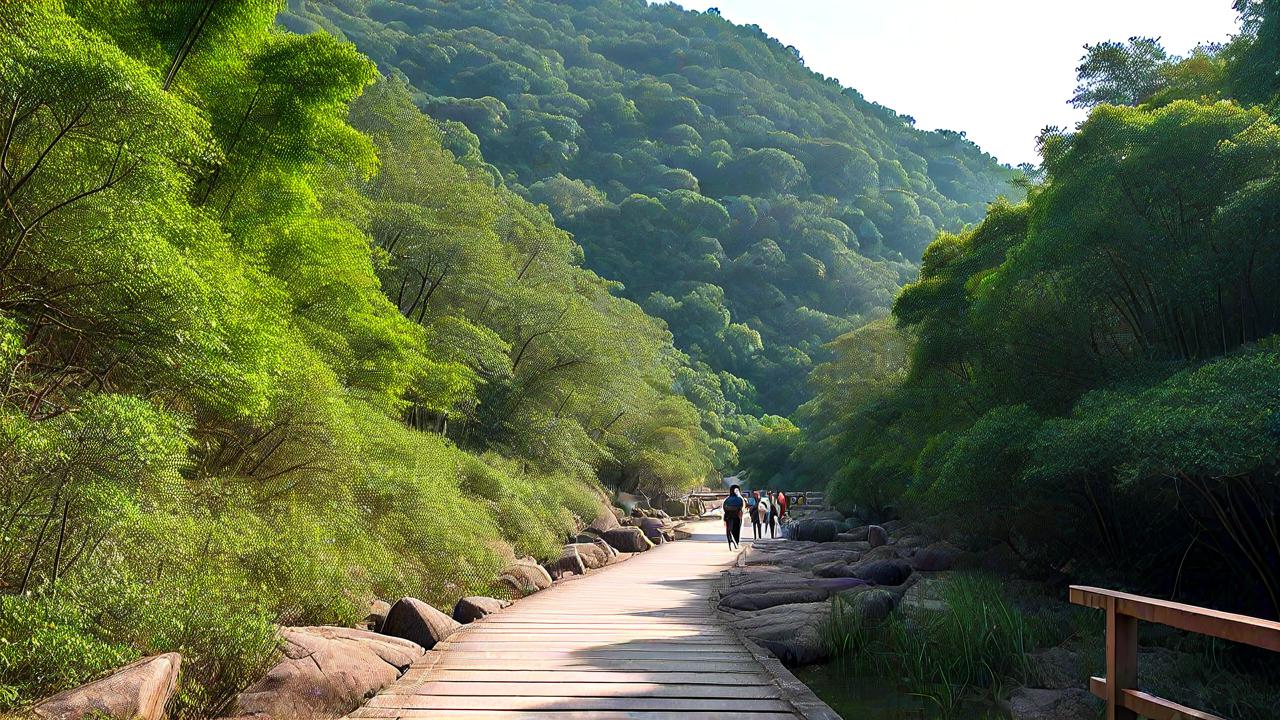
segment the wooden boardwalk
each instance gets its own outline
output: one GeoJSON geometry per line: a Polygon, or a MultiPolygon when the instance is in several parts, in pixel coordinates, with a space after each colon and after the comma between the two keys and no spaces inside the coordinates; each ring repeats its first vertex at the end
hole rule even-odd
{"type": "Polygon", "coordinates": [[[350,717],[523,720],[535,718],[551,720],[709,720],[734,716],[752,720],[791,720],[804,716],[762,661],[719,621],[708,600],[722,570],[737,558],[725,545],[722,522],[712,520],[692,525],[693,539],[663,545],[620,564],[536,594],[499,613],[462,628],[350,717]]]}

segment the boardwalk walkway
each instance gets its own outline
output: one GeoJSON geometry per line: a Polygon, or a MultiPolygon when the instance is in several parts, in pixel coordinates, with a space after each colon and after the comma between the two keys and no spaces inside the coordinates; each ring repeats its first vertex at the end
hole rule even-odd
{"type": "Polygon", "coordinates": [[[522,600],[506,610],[460,630],[350,717],[524,720],[708,720],[733,716],[750,720],[788,720],[805,716],[788,697],[796,694],[785,680],[779,684],[766,666],[774,661],[758,657],[718,620],[708,600],[721,572],[737,557],[725,545],[720,521],[693,524],[693,539],[664,545],[587,577],[566,582],[522,600]]]}

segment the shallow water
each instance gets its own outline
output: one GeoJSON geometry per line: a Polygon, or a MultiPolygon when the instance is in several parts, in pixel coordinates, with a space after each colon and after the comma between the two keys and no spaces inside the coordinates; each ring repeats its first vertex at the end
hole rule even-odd
{"type": "Polygon", "coordinates": [[[1006,717],[994,705],[971,701],[949,715],[943,713],[934,702],[880,679],[858,677],[838,663],[794,670],[794,674],[840,715],[851,720],[998,720],[1006,717]]]}

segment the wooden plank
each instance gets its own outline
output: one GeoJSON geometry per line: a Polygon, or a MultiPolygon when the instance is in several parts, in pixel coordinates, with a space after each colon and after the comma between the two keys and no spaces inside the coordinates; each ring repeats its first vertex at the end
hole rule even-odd
{"type": "Polygon", "coordinates": [[[461,629],[414,664],[409,671],[350,718],[492,718],[496,720],[709,720],[741,715],[748,720],[794,720],[799,716],[764,666],[721,621],[708,602],[720,572],[737,557],[720,546],[719,532],[701,532],[701,540],[665,545],[601,572],[561,583],[461,629]]]}
{"type": "Polygon", "coordinates": [[[1107,720],[1137,720],[1137,715],[1120,701],[1124,690],[1137,687],[1137,619],[1118,613],[1117,598],[1108,598],[1106,605],[1106,633],[1105,654],[1108,682],[1106,687],[1107,695],[1104,699],[1107,704],[1107,720]]]}
{"type": "MultiPolygon", "coordinates": [[[[1196,710],[1162,698],[1137,690],[1130,689],[1121,692],[1121,701],[1126,708],[1150,720],[1224,720],[1226,719],[1203,711],[1196,710]]],[[[1093,677],[1090,680],[1090,689],[1093,694],[1104,700],[1107,696],[1107,682],[1105,678],[1093,677]]]]}
{"type": "Polygon", "coordinates": [[[758,672],[759,666],[752,657],[733,660],[709,660],[702,657],[690,660],[674,660],[658,658],[622,658],[618,659],[600,658],[545,658],[530,660],[496,658],[457,658],[446,655],[434,668],[439,669],[478,670],[493,672],[501,671],[556,670],[634,670],[640,672],[689,672],[720,673],[749,671],[758,672]]]}
{"type": "MultiPolygon", "coordinates": [[[[400,710],[384,707],[369,707],[354,712],[348,717],[401,717],[406,720],[475,720],[481,717],[486,720],[724,720],[723,712],[640,710],[540,710],[533,713],[515,710],[400,710]]],[[[796,716],[790,712],[753,712],[749,707],[732,714],[748,720],[796,720],[796,716]]]]}
{"type": "Polygon", "coordinates": [[[1114,600],[1117,613],[1145,621],[1158,623],[1188,631],[1246,644],[1280,653],[1280,622],[1243,615],[1086,586],[1070,586],[1070,599],[1072,603],[1105,610],[1109,599],[1114,600]]]}
{"type": "Polygon", "coordinates": [[[381,694],[369,702],[373,706],[396,707],[415,707],[418,698],[427,697],[461,696],[482,697],[476,704],[483,706],[491,696],[611,698],[769,699],[777,696],[773,685],[747,684],[721,685],[690,684],[667,682],[529,682],[504,678],[500,681],[479,682],[433,679],[415,686],[411,696],[399,694],[381,694]]]}
{"type": "MultiPolygon", "coordinates": [[[[759,712],[786,712],[792,710],[789,704],[779,699],[721,699],[654,697],[583,697],[561,696],[451,696],[415,695],[411,696],[393,696],[412,702],[390,709],[405,710],[509,710],[544,712],[574,710],[581,711],[604,710],[695,711],[718,711],[724,714],[733,714],[748,706],[759,712]]],[[[386,707],[372,704],[388,696],[379,695],[365,707],[386,707]]]]}
{"type": "MultiPolygon", "coordinates": [[[[698,684],[739,686],[747,684],[765,684],[771,682],[770,678],[759,672],[747,670],[706,672],[674,671],[588,670],[567,669],[563,670],[518,670],[458,669],[445,667],[435,669],[428,674],[435,680],[460,682],[475,681],[488,682],[500,677],[505,682],[592,683],[622,683],[655,682],[694,685],[698,684]]],[[[412,680],[415,676],[409,674],[417,671],[412,670],[404,676],[404,680],[412,680]]]]}

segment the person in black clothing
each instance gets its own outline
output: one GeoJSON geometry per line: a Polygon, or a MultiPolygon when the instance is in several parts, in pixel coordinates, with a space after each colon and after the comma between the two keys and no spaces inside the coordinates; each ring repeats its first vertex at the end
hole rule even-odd
{"type": "Polygon", "coordinates": [[[740,545],[740,535],[745,503],[740,487],[735,484],[730,488],[730,492],[723,502],[722,507],[726,529],[726,536],[731,550],[740,545]]]}
{"type": "Polygon", "coordinates": [[[762,534],[761,523],[761,513],[760,494],[759,490],[754,490],[746,500],[750,517],[753,527],[753,539],[760,539],[762,534]]]}

